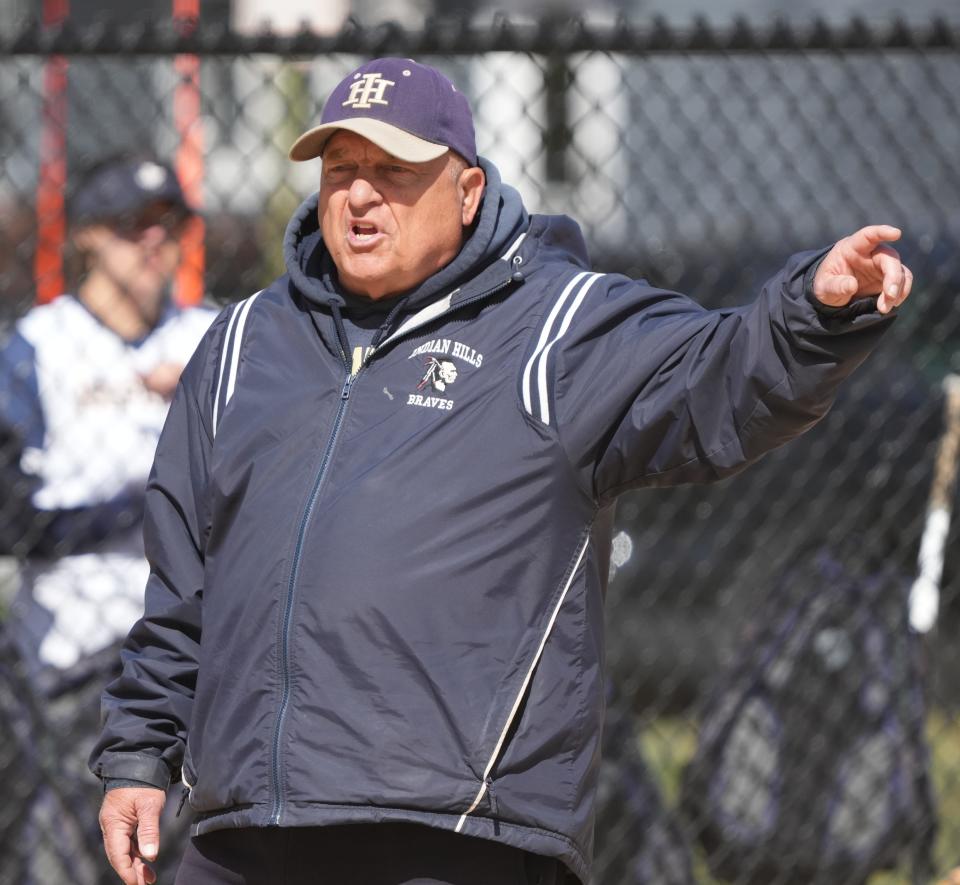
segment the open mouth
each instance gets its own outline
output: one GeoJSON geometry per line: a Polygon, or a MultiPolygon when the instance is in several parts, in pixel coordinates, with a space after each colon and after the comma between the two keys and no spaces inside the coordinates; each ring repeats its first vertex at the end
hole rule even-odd
{"type": "Polygon", "coordinates": [[[355,222],[350,226],[349,231],[350,239],[355,242],[360,243],[371,241],[379,234],[378,228],[374,225],[359,222],[355,222]]]}

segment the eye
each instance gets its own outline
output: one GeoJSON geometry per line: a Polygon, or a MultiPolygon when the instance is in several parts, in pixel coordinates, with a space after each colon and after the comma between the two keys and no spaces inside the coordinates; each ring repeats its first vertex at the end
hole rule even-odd
{"type": "Polygon", "coordinates": [[[324,165],[323,172],[325,178],[330,181],[342,181],[352,176],[356,169],[355,164],[343,162],[344,163],[335,163],[331,165],[324,165]]]}
{"type": "Polygon", "coordinates": [[[387,164],[382,167],[383,173],[394,180],[407,180],[413,178],[415,174],[414,170],[410,167],[398,164],[387,164]]]}

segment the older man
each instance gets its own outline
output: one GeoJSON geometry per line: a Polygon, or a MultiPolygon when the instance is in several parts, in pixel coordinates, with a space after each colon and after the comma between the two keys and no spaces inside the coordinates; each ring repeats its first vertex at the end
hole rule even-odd
{"type": "Polygon", "coordinates": [[[104,694],[105,728],[91,764],[108,786],[101,817],[108,856],[125,883],[151,882],[164,787],[181,772],[196,816],[195,834],[177,882],[548,883],[590,877],[593,807],[603,710],[602,602],[614,501],[624,489],[724,478],[814,424],[827,410],[837,385],[864,359],[911,288],[911,275],[887,243],[900,237],[892,226],[867,227],[824,250],[794,256],[749,307],[709,312],[683,296],[620,276],[591,272],[579,228],[568,218],[530,215],[493,165],[477,156],[467,101],[440,72],[406,59],[378,59],[352,71],[328,98],[319,124],[293,144],[292,159],[322,158],[320,190],[295,213],[284,241],[289,274],[221,315],[185,371],[157,455],[148,494],[147,548],[152,564],[144,617],[126,641],[124,673],[104,694]]]}

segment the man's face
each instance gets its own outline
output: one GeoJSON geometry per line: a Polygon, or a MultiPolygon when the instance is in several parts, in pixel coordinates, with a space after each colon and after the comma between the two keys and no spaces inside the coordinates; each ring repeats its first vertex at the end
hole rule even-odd
{"type": "Polygon", "coordinates": [[[133,300],[148,322],[155,320],[167,288],[178,268],[180,255],[178,237],[183,227],[185,219],[182,212],[165,204],[159,203],[148,207],[134,218],[93,224],[77,232],[75,239],[87,258],[88,279],[94,279],[98,274],[105,278],[123,294],[133,300]]]}
{"type": "Polygon", "coordinates": [[[427,163],[412,163],[395,158],[364,138],[349,131],[338,131],[324,149],[318,213],[324,242],[337,268],[340,282],[348,291],[375,299],[393,296],[412,289],[451,261],[461,248],[464,227],[473,221],[482,195],[484,176],[478,167],[467,168],[452,152],[427,163]]]}

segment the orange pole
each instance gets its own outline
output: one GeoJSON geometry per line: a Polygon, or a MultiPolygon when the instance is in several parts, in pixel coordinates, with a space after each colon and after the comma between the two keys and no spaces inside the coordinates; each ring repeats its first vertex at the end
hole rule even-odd
{"type": "MultiPolygon", "coordinates": [[[[67,171],[66,152],[67,92],[67,59],[55,55],[47,61],[44,71],[42,125],[40,140],[38,177],[36,196],[37,245],[34,260],[34,277],[37,302],[44,303],[51,301],[64,291],[63,250],[66,238],[65,196],[67,171]]],[[[47,28],[64,22],[69,14],[68,0],[43,0],[43,23],[47,28]]]]}
{"type": "MultiPolygon", "coordinates": [[[[200,88],[200,62],[198,56],[182,54],[175,57],[174,66],[177,78],[174,94],[174,121],[179,140],[175,163],[177,173],[189,202],[198,209],[202,208],[203,194],[204,163],[200,113],[201,109],[200,88]]],[[[194,217],[181,234],[181,263],[177,273],[176,290],[178,302],[183,305],[198,304],[204,297],[205,248],[205,226],[202,217],[194,217]]],[[[198,25],[200,10],[199,0],[173,0],[173,18],[182,34],[191,33],[198,25]]]]}

